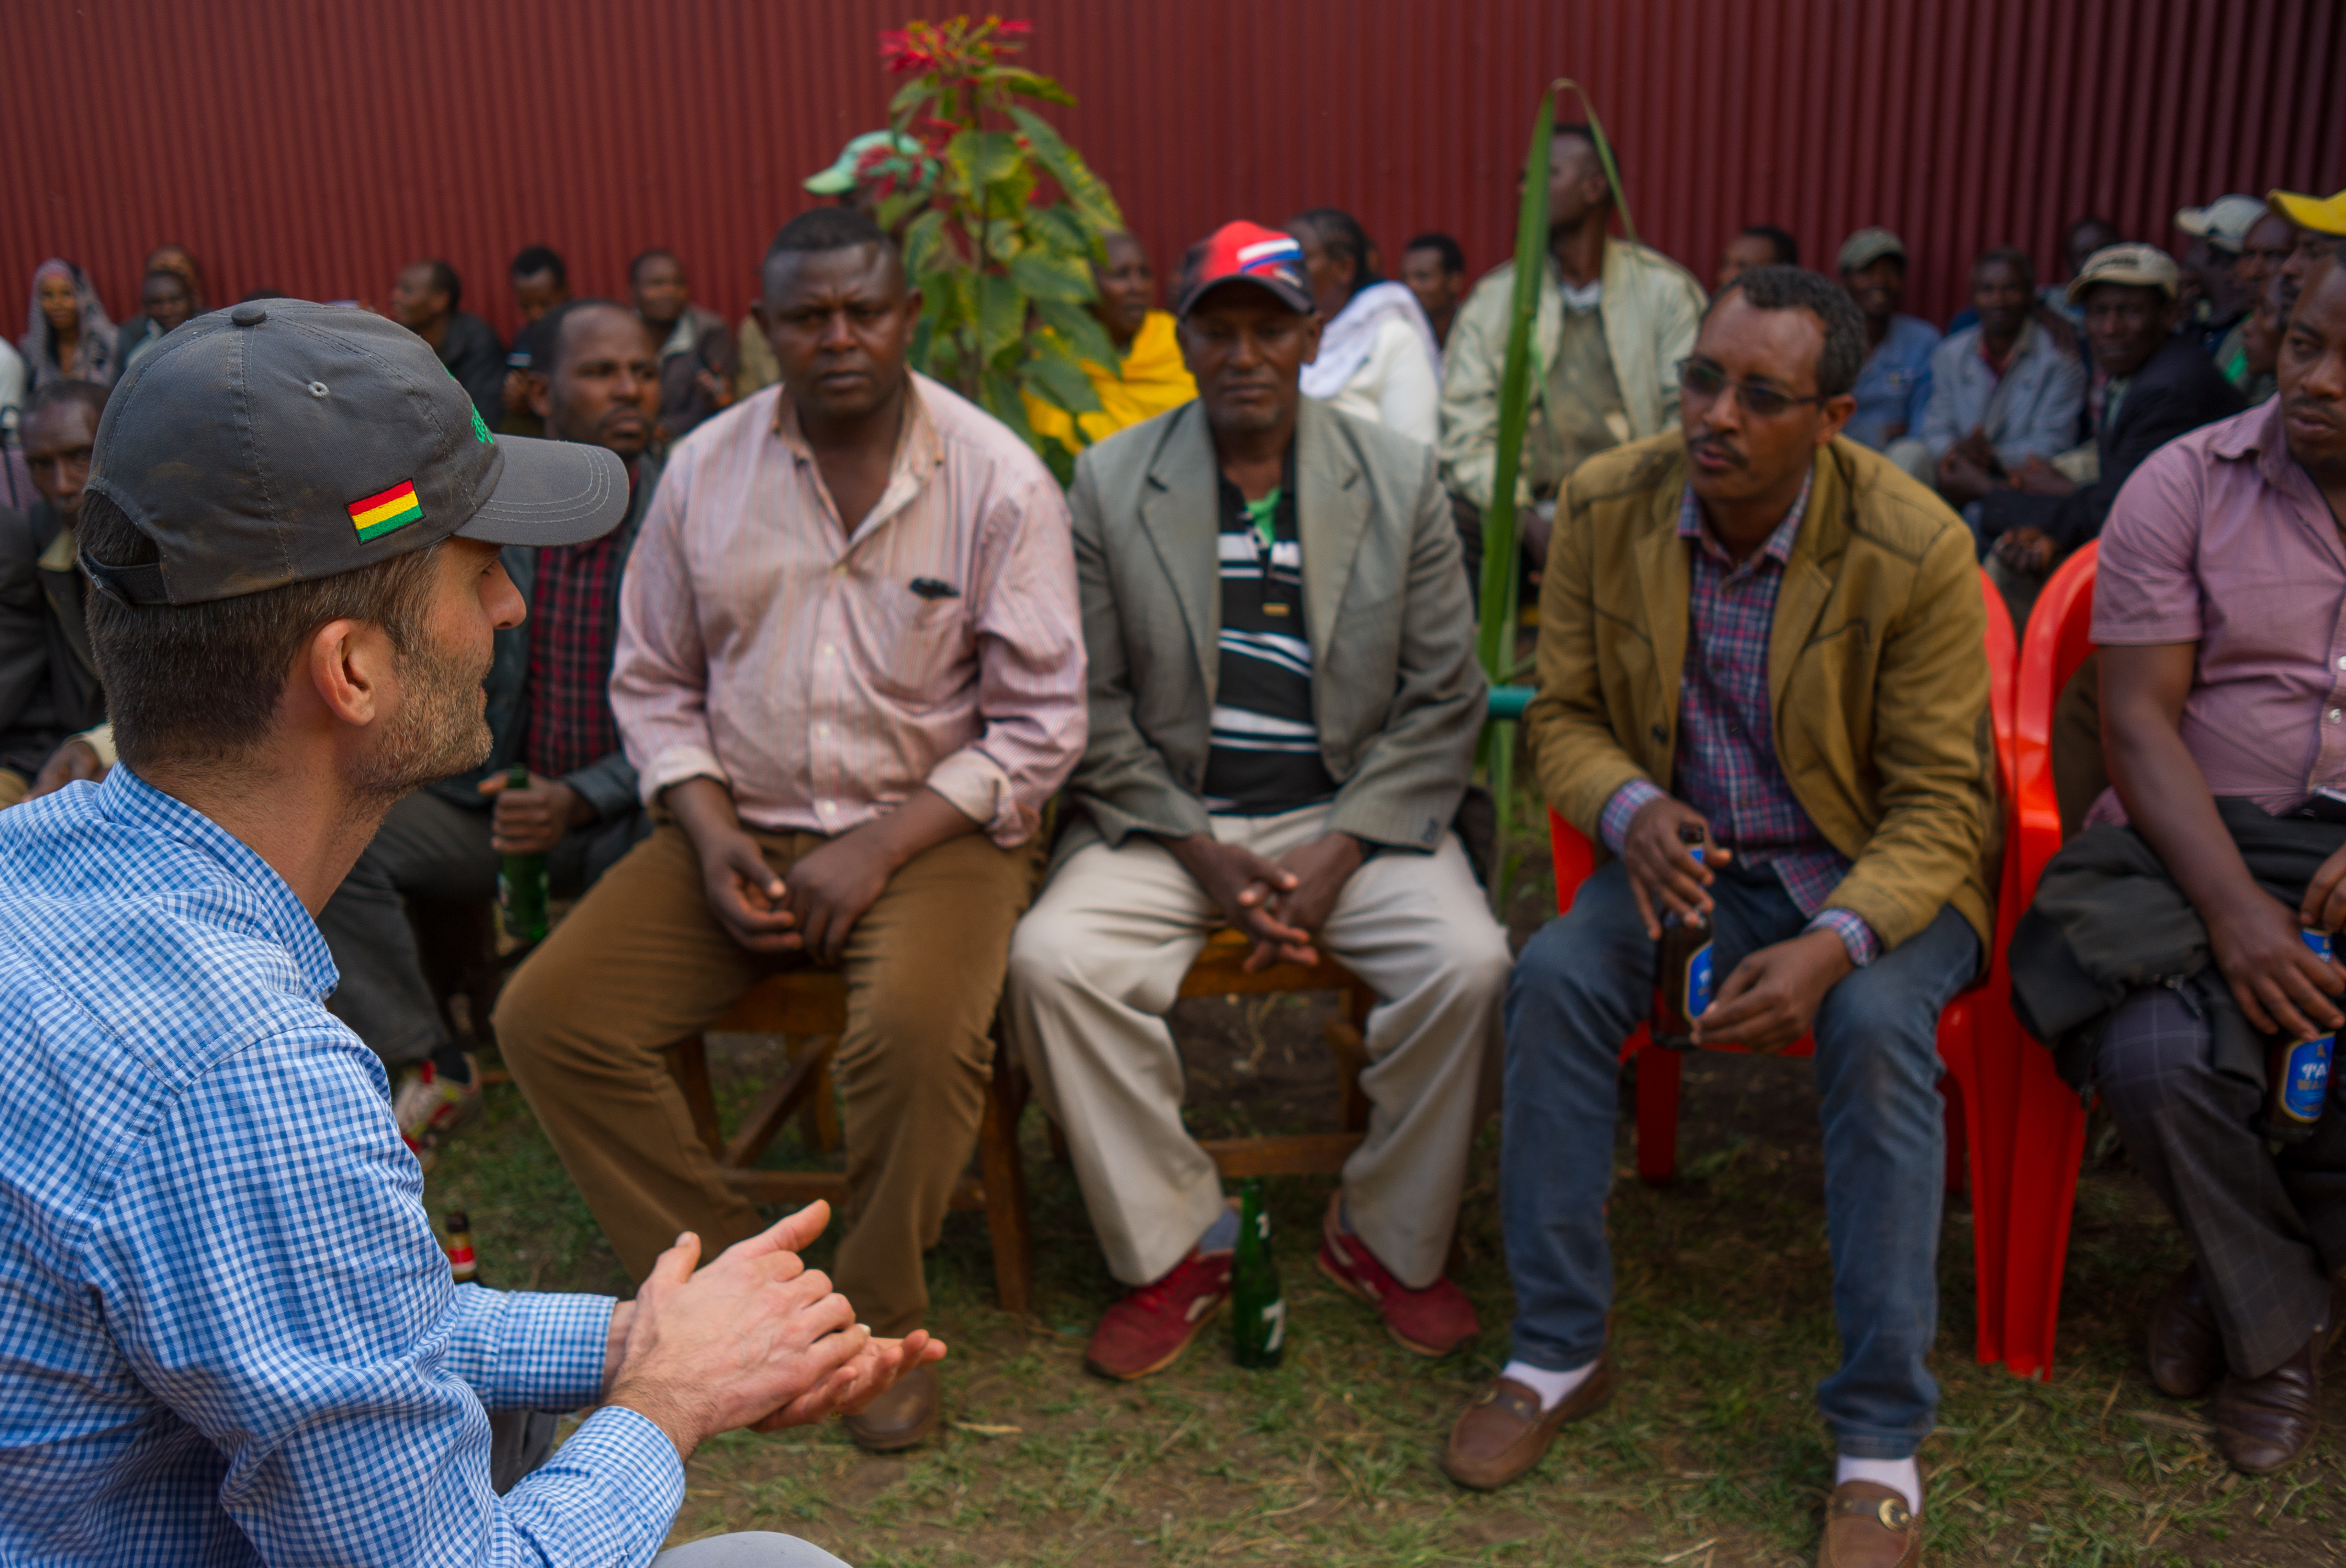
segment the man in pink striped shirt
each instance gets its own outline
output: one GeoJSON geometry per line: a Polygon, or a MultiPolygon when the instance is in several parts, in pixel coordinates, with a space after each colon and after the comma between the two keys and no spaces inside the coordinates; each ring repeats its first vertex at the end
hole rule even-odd
{"type": "MultiPolygon", "coordinates": [[[[495,1015],[504,1056],[623,1261],[640,1278],[680,1229],[716,1250],[762,1227],[699,1140],[659,1054],[719,1017],[763,975],[808,962],[845,969],[850,1018],[835,1060],[845,1092],[851,1216],[833,1274],[876,1332],[898,1335],[923,1323],[923,1262],[980,1126],[993,1052],[989,1035],[1013,926],[1032,893],[1041,809],[1085,750],[1085,654],[1065,501],[1046,469],[1009,429],[904,362],[919,306],[892,244],[858,210],[822,208],[791,220],[767,255],[761,311],[784,381],[712,419],[676,447],[629,563],[612,684],[612,708],[659,828],[598,884],[513,979],[495,1015]]],[[[849,1424],[856,1441],[876,1451],[916,1443],[935,1427],[941,1401],[934,1369],[923,1369],[849,1424]]]]}

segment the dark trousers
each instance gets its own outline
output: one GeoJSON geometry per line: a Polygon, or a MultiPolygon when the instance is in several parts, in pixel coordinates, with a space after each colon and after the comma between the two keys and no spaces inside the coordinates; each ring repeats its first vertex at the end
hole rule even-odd
{"type": "MultiPolygon", "coordinates": [[[[1911,1457],[1933,1423],[1938,1388],[1923,1366],[1937,1323],[1935,1258],[1943,1198],[1943,1125],[1935,1043],[1938,1014],[1979,968],[1980,943],[1966,920],[1945,907],[1922,932],[1844,978],[1829,992],[1813,1022],[1841,1366],[1819,1387],[1819,1406],[1843,1454],[1892,1461],[1911,1457]]],[[[1615,860],[1585,881],[1570,912],[1545,926],[1523,950],[1507,996],[1501,1200],[1508,1260],[1517,1296],[1513,1355],[1545,1370],[1585,1366],[1602,1350],[1614,1288],[1605,1207],[1612,1181],[1619,1047],[1651,1008],[1656,944],[1646,936],[1623,864],[1615,860]]],[[[1721,981],[1749,952],[1798,936],[1807,922],[1773,872],[1763,868],[1725,871],[1715,884],[1716,971],[1721,981]]]]}
{"type": "MultiPolygon", "coordinates": [[[[425,789],[399,800],[317,920],[341,976],[328,1007],[373,1050],[396,1077],[399,1067],[424,1060],[453,1043],[425,973],[423,957],[403,902],[408,896],[457,903],[495,898],[500,856],[491,848],[491,811],[456,804],[425,789]]],[[[576,897],[650,830],[647,814],[639,810],[564,835],[548,856],[549,879],[556,897],[576,897]]]]}
{"type": "Polygon", "coordinates": [[[2130,1157],[2176,1219],[2197,1260],[2220,1329],[2229,1369],[2241,1378],[2260,1378],[2303,1347],[2329,1307],[2331,1270],[2346,1262],[2346,1120],[2333,1096],[2310,1138],[2272,1154],[2255,1125],[2265,1095],[2259,1084],[2218,1071],[2210,1063],[2211,1033],[2191,994],[2156,986],[2135,993],[2111,1015],[2096,1061],[2096,1076],[2130,1157]]]}

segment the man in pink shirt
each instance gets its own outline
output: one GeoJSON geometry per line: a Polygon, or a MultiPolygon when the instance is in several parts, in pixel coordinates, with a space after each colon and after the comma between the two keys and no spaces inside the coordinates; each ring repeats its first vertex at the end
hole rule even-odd
{"type": "Polygon", "coordinates": [[[2066,1075],[2106,1096],[2133,1161],[2176,1217],[2196,1260],[2158,1302],[2149,1331],[2153,1380],[2178,1399],[2210,1392],[2218,1448],[2238,1470],[2265,1474],[2299,1456],[2318,1431],[2318,1370],[2346,1305],[2331,1278],[2346,1262],[2346,1117],[2319,1082],[2301,1083],[2281,1053],[2340,1028],[2346,972],[2316,949],[2346,918],[2346,267],[2324,258],[2307,280],[2280,351],[2278,399],[2175,440],[2145,461],[2117,496],[2101,542],[2094,616],[2108,771],[2129,826],[2089,828],[2055,857],[2013,946],[2015,1005],[2059,1054],[2066,1075]]]}
{"type": "MultiPolygon", "coordinates": [[[[512,980],[495,1013],[505,1059],[626,1266],[640,1278],[680,1229],[719,1247],[762,1228],[755,1209],[729,1190],[661,1062],[664,1049],[707,1026],[765,974],[810,962],[845,970],[850,1017],[835,1062],[844,1087],[851,1218],[833,1272],[879,1333],[921,1326],[928,1305],[922,1268],[980,1125],[1010,932],[1032,893],[1041,812],[1086,746],[1085,663],[1066,505],[1047,470],[1006,426],[905,364],[920,303],[887,237],[860,210],[825,208],[800,215],[778,235],[763,266],[763,316],[784,380],[709,421],[676,447],[638,541],[625,584],[610,699],[657,830],[605,877],[512,980]]],[[[941,1400],[933,1369],[922,1369],[854,1420],[850,1431],[868,1450],[904,1448],[934,1429],[941,1400]]]]}

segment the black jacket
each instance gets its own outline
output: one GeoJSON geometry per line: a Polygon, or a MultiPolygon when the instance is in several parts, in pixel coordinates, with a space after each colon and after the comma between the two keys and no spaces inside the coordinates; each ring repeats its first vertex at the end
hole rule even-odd
{"type": "MultiPolygon", "coordinates": [[[[2009,951],[2013,1008],[2023,1027],[2052,1051],[2063,1079],[2082,1092],[2090,1083],[2104,1028],[2111,1013],[2135,990],[2155,984],[2174,986],[2211,1026],[2213,1065],[2229,1074],[2263,1086],[2269,1040],[2250,1025],[2213,962],[2206,925],[2148,842],[2132,828],[2097,827],[2076,835],[2047,863],[2032,904],[2016,923],[2009,951]]],[[[2346,840],[2346,826],[2300,818],[2274,818],[2245,799],[2218,799],[2218,813],[2259,886],[2294,911],[2320,864],[2346,840]]]]}
{"type": "Polygon", "coordinates": [[[452,312],[437,356],[472,397],[481,415],[493,431],[504,410],[503,392],[505,373],[505,351],[495,331],[481,319],[462,311],[452,312]]]}
{"type": "Polygon", "coordinates": [[[2135,375],[2121,402],[2117,415],[2098,433],[2099,479],[2063,497],[2037,496],[2003,488],[1990,493],[1983,502],[1981,532],[1990,541],[2014,527],[2034,527],[2049,535],[2063,556],[2097,537],[2121,485],[2153,451],[2186,433],[2242,411],[2242,398],[2188,335],[2167,338],[2135,375]]]}
{"type": "Polygon", "coordinates": [[[58,514],[44,500],[28,514],[0,507],[0,765],[30,779],[65,738],[105,721],[105,706],[84,620],[84,580],[72,557],[72,541],[58,514]]]}

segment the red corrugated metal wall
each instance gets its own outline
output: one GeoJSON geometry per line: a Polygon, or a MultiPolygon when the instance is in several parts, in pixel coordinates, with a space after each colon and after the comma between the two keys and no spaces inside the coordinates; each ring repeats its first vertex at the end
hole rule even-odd
{"type": "MultiPolygon", "coordinates": [[[[2063,222],[2089,209],[2166,244],[2175,207],[2233,189],[2338,188],[2346,179],[2346,5],[2322,0],[1620,0],[1430,5],[1391,0],[1187,0],[1181,5],[1024,0],[1008,7],[1039,25],[1031,62],[1067,81],[1082,104],[1056,117],[1113,186],[1163,269],[1190,239],[1236,215],[1273,222],[1311,204],[1354,209],[1390,257],[1419,229],[1453,230],[1478,273],[1500,256],[1535,94],[1553,74],[1586,83],[1623,150],[1633,208],[1647,237],[1708,279],[1722,242],[1747,221],[1780,222],[1821,261],[1852,227],[1880,221],[1901,230],[1916,258],[1909,307],[1943,318],[1961,306],[1967,260],[1991,243],[2017,242],[2050,265],[2063,222]]],[[[616,292],[633,250],[665,243],[683,255],[704,301],[738,314],[772,229],[808,202],[796,181],[881,117],[891,86],[877,64],[875,32],[914,13],[911,3],[551,0],[407,0],[396,6],[291,0],[18,0],[0,9],[0,127],[13,175],[0,197],[0,325],[18,332],[32,266],[56,253],[90,267],[117,319],[133,311],[140,260],[157,240],[181,239],[205,261],[215,303],[263,285],[312,297],[383,296],[400,262],[439,253],[468,280],[469,304],[510,329],[504,267],[518,246],[543,239],[565,250],[584,290],[616,292]]]]}

